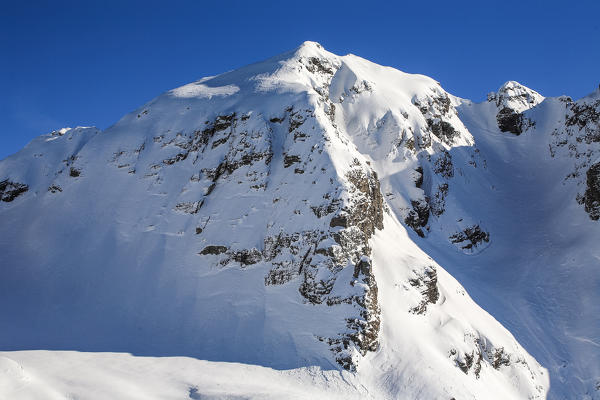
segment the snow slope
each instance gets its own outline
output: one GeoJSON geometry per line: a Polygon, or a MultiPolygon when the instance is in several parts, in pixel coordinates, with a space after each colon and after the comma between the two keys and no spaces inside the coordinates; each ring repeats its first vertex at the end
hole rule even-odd
{"type": "Polygon", "coordinates": [[[56,351],[22,351],[16,352],[0,353],[0,393],[6,399],[61,399],[70,398],[93,399],[194,399],[213,400],[326,398],[331,399],[376,399],[377,395],[370,392],[358,382],[354,375],[345,371],[324,371],[316,367],[280,371],[258,366],[234,363],[212,362],[183,357],[136,357],[121,353],[87,353],[56,351]]]}
{"type": "Polygon", "coordinates": [[[594,197],[581,173],[560,184],[571,171],[585,171],[595,162],[594,117],[594,96],[576,103],[546,98],[511,81],[480,105],[449,95],[432,79],[383,67],[352,55],[340,57],[309,41],[290,53],[169,91],[129,114],[104,132],[93,128],[64,129],[37,138],[17,154],[0,161],[0,251],[3,260],[0,272],[0,344],[10,378],[0,385],[0,393],[10,393],[32,371],[22,397],[67,392],[62,364],[85,363],[72,379],[94,387],[96,374],[117,380],[124,369],[132,386],[110,395],[121,398],[138,387],[150,359],[159,399],[181,393],[202,398],[213,395],[257,398],[314,397],[311,391],[329,391],[326,397],[421,398],[544,398],[549,388],[553,398],[598,397],[598,326],[597,222],[591,219],[594,197]],[[221,393],[214,383],[195,384],[181,363],[200,374],[219,374],[228,385],[221,393]],[[569,137],[578,144],[588,163],[576,163],[569,137]],[[273,382],[267,395],[247,382],[273,382]],[[90,353],[23,351],[18,350],[79,350],[90,353]],[[475,304],[454,275],[484,309],[475,304]],[[299,384],[283,390],[291,378],[299,384]],[[239,370],[246,376],[230,382],[239,370]]]}

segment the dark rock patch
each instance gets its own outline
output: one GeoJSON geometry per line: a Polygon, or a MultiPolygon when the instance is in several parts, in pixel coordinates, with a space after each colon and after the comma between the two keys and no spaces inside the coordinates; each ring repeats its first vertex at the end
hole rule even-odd
{"type": "Polygon", "coordinates": [[[488,243],[490,239],[489,233],[482,230],[479,225],[474,225],[464,229],[462,232],[458,232],[450,236],[450,240],[452,243],[459,244],[463,250],[471,250],[476,247],[483,243],[488,243]]]}
{"type": "Polygon", "coordinates": [[[204,200],[199,200],[201,201],[189,202],[185,202],[179,203],[175,205],[174,210],[181,213],[191,214],[195,214],[198,213],[204,202],[204,200]]]}
{"type": "Polygon", "coordinates": [[[284,168],[287,168],[293,164],[296,163],[300,162],[301,160],[300,156],[296,155],[287,155],[287,153],[284,157],[284,168]]]}
{"type": "Polygon", "coordinates": [[[232,259],[237,262],[245,266],[256,264],[262,260],[262,255],[260,251],[254,248],[250,249],[246,249],[234,252],[232,255],[232,259]]]}
{"type": "Polygon", "coordinates": [[[340,200],[336,199],[337,200],[333,200],[329,203],[318,206],[311,206],[311,209],[315,215],[319,218],[321,218],[332,213],[333,213],[339,209],[340,200]]]}
{"type": "Polygon", "coordinates": [[[22,194],[28,191],[29,188],[28,185],[22,183],[14,182],[7,180],[3,180],[5,181],[0,181],[0,200],[6,202],[12,202],[16,198],[22,194]]]}
{"type": "Polygon", "coordinates": [[[449,185],[446,183],[441,183],[438,187],[435,193],[429,199],[428,203],[430,207],[431,214],[438,217],[444,213],[445,209],[445,199],[448,193],[449,185]]]}
{"type": "Polygon", "coordinates": [[[510,356],[504,352],[504,348],[497,348],[499,349],[494,349],[493,354],[492,363],[491,363],[494,369],[499,369],[502,365],[509,366],[510,364],[510,356]]]}
{"type": "Polygon", "coordinates": [[[341,215],[339,216],[335,216],[331,219],[330,223],[330,227],[341,227],[346,228],[348,225],[348,221],[346,216],[341,215]]]}
{"type": "Polygon", "coordinates": [[[427,122],[429,127],[434,135],[443,141],[451,143],[455,137],[459,134],[454,128],[453,125],[448,122],[444,121],[437,121],[432,119],[428,119],[427,122]]]}
{"type": "Polygon", "coordinates": [[[322,60],[316,57],[310,57],[308,60],[308,64],[306,67],[308,71],[313,72],[317,72],[325,74],[332,75],[334,72],[327,60],[322,60]]]}
{"type": "Polygon", "coordinates": [[[447,179],[451,179],[454,175],[454,171],[451,154],[447,151],[443,151],[434,161],[434,173],[438,174],[447,179]]]}
{"type": "Polygon", "coordinates": [[[179,153],[176,155],[170,158],[163,160],[163,163],[166,165],[171,165],[177,162],[178,162],[182,161],[186,159],[188,155],[187,151],[186,153],[179,153]]]}
{"type": "Polygon", "coordinates": [[[422,186],[424,177],[423,172],[423,168],[420,166],[415,169],[415,170],[417,173],[418,174],[415,180],[415,185],[417,188],[421,188],[422,186]]]}
{"type": "Polygon", "coordinates": [[[417,314],[425,314],[426,311],[429,304],[435,304],[439,298],[439,291],[437,285],[437,272],[435,266],[430,266],[425,269],[423,273],[418,275],[417,278],[409,280],[410,285],[421,289],[421,293],[423,297],[420,304],[410,309],[410,312],[417,314]]]}
{"type": "Polygon", "coordinates": [[[506,107],[499,111],[496,117],[499,129],[503,132],[508,132],[512,133],[516,135],[520,135],[523,131],[523,116],[521,113],[517,113],[510,108],[506,107]]]}
{"type": "MultiPolygon", "coordinates": [[[[570,109],[570,112],[565,121],[567,126],[572,126],[577,125],[581,129],[587,125],[591,123],[598,123],[600,120],[600,101],[596,101],[595,103],[591,104],[583,104],[573,103],[570,109]]],[[[600,141],[600,137],[599,137],[597,141],[600,141]]]]}
{"type": "Polygon", "coordinates": [[[226,252],[228,249],[227,247],[218,245],[209,245],[204,248],[199,254],[204,255],[209,255],[207,254],[214,255],[218,255],[226,252]]]}
{"type": "Polygon", "coordinates": [[[81,171],[71,166],[69,174],[72,177],[79,177],[81,173],[81,171]]]}
{"type": "Polygon", "coordinates": [[[585,210],[589,215],[592,220],[596,220],[600,219],[600,162],[592,165],[588,170],[586,174],[586,181],[587,187],[584,196],[584,202],[585,210]]]}
{"type": "Polygon", "coordinates": [[[429,214],[430,210],[428,202],[426,200],[411,200],[412,207],[404,221],[406,225],[412,228],[420,237],[424,237],[425,235],[422,228],[426,228],[429,218],[429,214]]]}

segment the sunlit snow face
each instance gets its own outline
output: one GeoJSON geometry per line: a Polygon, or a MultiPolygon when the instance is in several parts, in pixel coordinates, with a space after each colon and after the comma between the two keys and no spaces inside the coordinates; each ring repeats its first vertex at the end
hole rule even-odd
{"type": "Polygon", "coordinates": [[[209,99],[215,96],[227,97],[236,93],[241,89],[237,86],[232,84],[223,86],[210,87],[204,84],[200,81],[190,84],[188,84],[170,91],[169,94],[175,97],[182,98],[205,98],[209,99]]]}

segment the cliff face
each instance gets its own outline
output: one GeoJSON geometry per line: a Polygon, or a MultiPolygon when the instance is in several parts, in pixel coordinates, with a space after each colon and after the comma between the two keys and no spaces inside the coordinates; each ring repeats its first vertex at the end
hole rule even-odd
{"type": "MultiPolygon", "coordinates": [[[[588,164],[576,165],[581,186],[578,206],[575,191],[565,187],[564,197],[597,220],[599,197],[594,152],[598,105],[592,102],[545,101],[538,93],[510,81],[485,103],[476,105],[448,94],[432,79],[376,65],[353,55],[339,57],[309,41],[293,52],[169,91],[126,116],[105,131],[89,128],[65,129],[37,138],[19,153],[0,162],[0,251],[7,261],[0,273],[0,320],[12,322],[0,334],[5,350],[38,348],[130,352],[136,355],[185,355],[213,361],[231,361],[280,368],[316,366],[354,371],[363,384],[376,386],[390,396],[480,398],[496,393],[502,398],[544,398],[548,389],[548,374],[527,351],[542,355],[547,347],[530,345],[525,331],[542,323],[518,321],[493,299],[503,295],[498,276],[467,274],[476,262],[505,263],[512,272],[521,266],[519,257],[511,262],[494,252],[494,247],[508,254],[510,233],[505,221],[519,220],[520,205],[511,209],[496,191],[512,184],[515,175],[504,175],[501,156],[515,137],[502,132],[520,133],[524,142],[538,130],[556,129],[537,144],[547,154],[574,149],[561,138],[570,136],[588,164]],[[458,276],[493,315],[509,325],[530,347],[525,351],[502,325],[473,302],[462,287],[446,270],[458,276]],[[562,122],[548,121],[559,109],[564,111],[562,122]],[[551,103],[552,113],[543,114],[540,108],[551,103]]],[[[556,164],[563,170],[570,156],[556,164]]]]}

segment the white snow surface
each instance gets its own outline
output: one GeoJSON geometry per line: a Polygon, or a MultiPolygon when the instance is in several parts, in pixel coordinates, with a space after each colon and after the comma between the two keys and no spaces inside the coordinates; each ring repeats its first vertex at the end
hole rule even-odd
{"type": "MultiPolygon", "coordinates": [[[[583,191],[585,174],[567,178],[580,164],[562,144],[568,104],[564,99],[546,98],[514,82],[507,82],[489,102],[478,104],[447,94],[435,80],[375,64],[354,55],[337,56],[308,41],[292,52],[171,90],[129,114],[103,132],[95,128],[64,129],[36,138],[18,153],[0,161],[0,179],[28,185],[27,191],[0,205],[0,390],[0,398],[125,398],[262,399],[288,398],[461,399],[600,398],[600,319],[599,229],[574,198],[583,191]],[[317,212],[336,198],[345,213],[358,196],[350,178],[352,171],[377,172],[383,198],[383,226],[369,238],[370,255],[362,258],[372,263],[380,325],[377,350],[363,352],[352,342],[347,349],[357,371],[343,371],[328,340],[352,333],[347,321],[365,318],[359,302],[312,303],[301,292],[305,253],[324,266],[327,248],[338,252],[332,215],[317,212]],[[502,104],[536,122],[519,136],[499,131],[495,117],[502,104]],[[489,239],[469,248],[449,238],[476,224],[489,234],[489,239]],[[267,257],[269,239],[289,235],[300,250],[284,249],[273,258],[267,257]],[[431,204],[427,223],[413,229],[406,221],[415,215],[415,203],[431,204]],[[438,298],[428,304],[422,284],[433,270],[438,298]],[[273,269],[290,273],[283,283],[265,284],[273,269]],[[329,237],[305,246],[310,231],[329,237]],[[235,256],[243,250],[258,256],[252,263],[235,256]]],[[[333,282],[329,289],[337,300],[357,298],[370,290],[352,275],[358,262],[349,258],[346,265],[316,268],[316,281],[333,282]]],[[[592,162],[599,157],[595,143],[576,142],[592,162]]]]}

